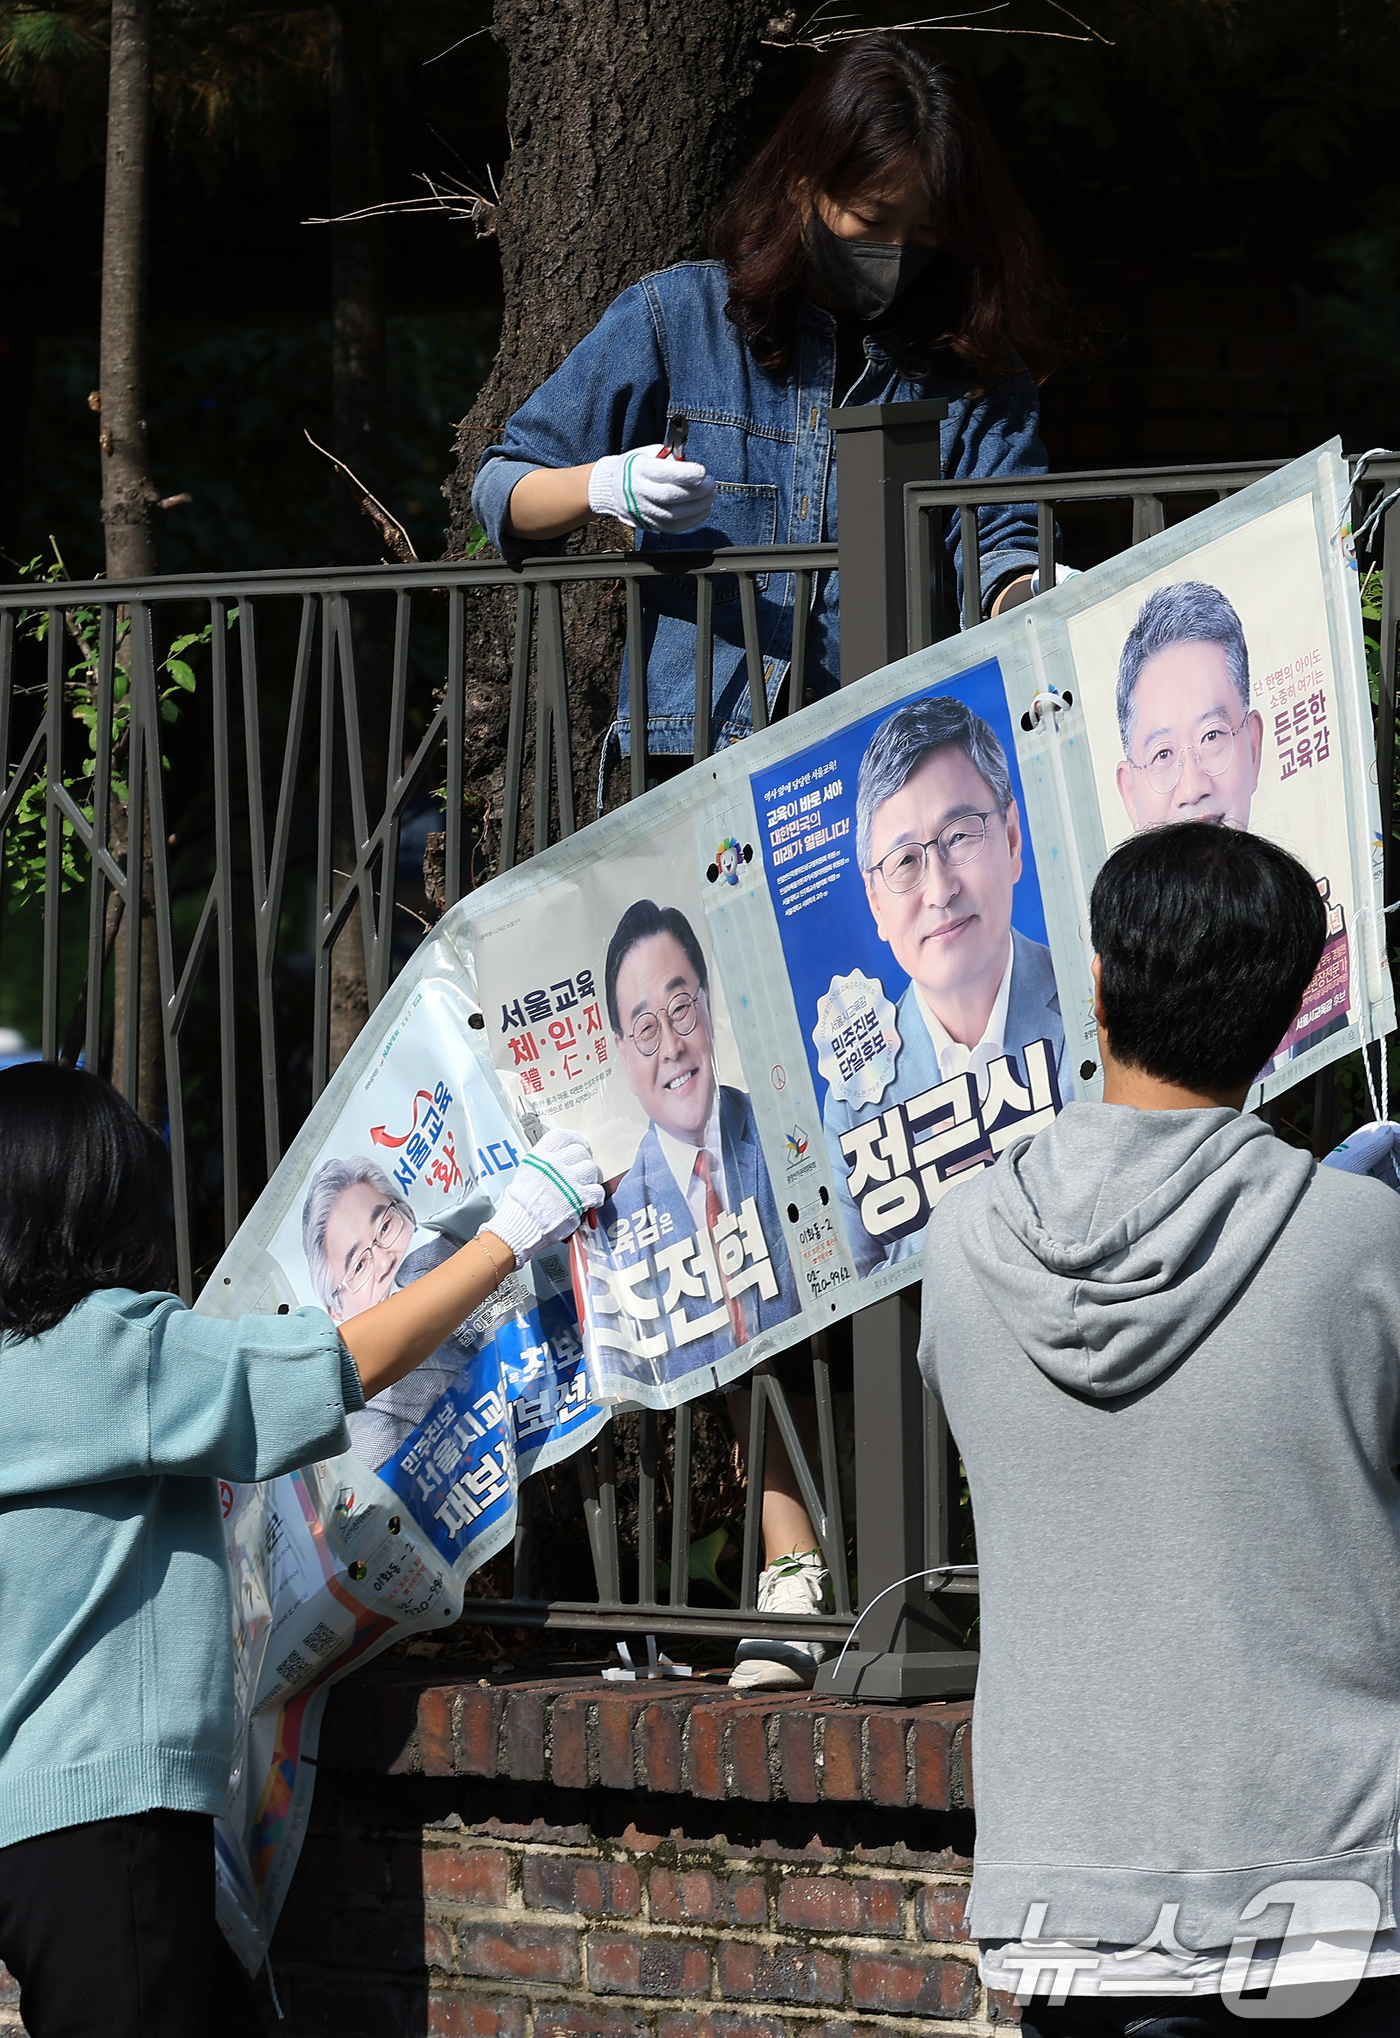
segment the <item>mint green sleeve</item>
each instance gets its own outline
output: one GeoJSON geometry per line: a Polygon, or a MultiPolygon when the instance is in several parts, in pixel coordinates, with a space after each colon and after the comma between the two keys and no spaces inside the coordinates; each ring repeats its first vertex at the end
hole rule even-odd
{"type": "Polygon", "coordinates": [[[327,1313],[311,1306],[284,1314],[220,1319],[192,1312],[173,1298],[162,1298],[147,1320],[147,1470],[193,1475],[211,1474],[239,1481],[262,1480],[350,1448],[345,1414],[364,1405],[358,1373],[327,1313]]]}

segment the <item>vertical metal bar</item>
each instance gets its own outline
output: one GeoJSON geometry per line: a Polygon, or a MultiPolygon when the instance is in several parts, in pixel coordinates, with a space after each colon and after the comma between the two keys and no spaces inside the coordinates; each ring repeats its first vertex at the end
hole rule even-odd
{"type": "Polygon", "coordinates": [[[83,1050],[85,1066],[100,1074],[106,974],[106,930],[109,885],[100,852],[110,852],[111,795],[117,612],[112,604],[102,604],[99,619],[93,797],[93,851],[91,877],[86,1009],[83,1050]]]}
{"type": "Polygon", "coordinates": [[[1055,552],[1055,513],[1053,501],[1040,500],[1037,505],[1038,565],[1039,585],[1042,592],[1049,592],[1056,585],[1055,552]]]}
{"type": "Polygon", "coordinates": [[[806,704],[807,647],[814,580],[813,572],[800,570],[793,574],[793,619],[788,694],[788,713],[799,712],[806,704]]]}
{"type": "Polygon", "coordinates": [[[952,1454],[949,1428],[941,1400],[930,1391],[923,1396],[924,1552],[925,1563],[932,1568],[952,1561],[952,1543],[956,1514],[956,1457],[952,1454]]]}
{"type": "Polygon", "coordinates": [[[1145,493],[1133,493],[1133,517],[1132,544],[1136,545],[1157,534],[1164,528],[1164,512],[1160,497],[1145,493]]]}
{"type": "Polygon", "coordinates": [[[385,804],[379,830],[381,840],[379,930],[373,969],[367,968],[368,1003],[372,1011],[387,992],[393,973],[396,927],[399,852],[405,781],[404,766],[406,710],[412,619],[412,593],[401,589],[396,596],[388,741],[385,776],[385,804]]]}
{"type": "Polygon", "coordinates": [[[962,617],[964,630],[971,630],[982,621],[982,597],[978,514],[975,508],[964,505],[960,507],[960,550],[963,588],[962,617]]]}
{"type": "Polygon", "coordinates": [[[43,909],[41,1054],[46,1061],[57,1060],[62,882],[63,817],[56,795],[63,782],[62,738],[65,670],[64,659],[65,642],[62,612],[50,610],[46,636],[47,666],[44,759],[45,781],[45,871],[43,909]]]}
{"type": "Polygon", "coordinates": [[[768,727],[768,709],[764,663],[760,641],[755,580],[752,571],[745,571],[738,576],[742,627],[744,642],[751,725],[755,733],[768,727]]]}
{"type": "Polygon", "coordinates": [[[603,1596],[616,1605],[620,1599],[620,1558],[618,1540],[616,1500],[616,1457],[613,1422],[609,1421],[599,1433],[597,1445],[597,1482],[599,1497],[599,1525],[605,1560],[606,1590],[603,1596]]]}
{"type": "Polygon", "coordinates": [[[318,768],[317,862],[315,888],[315,918],[316,922],[311,1077],[312,1102],[318,1098],[329,1079],[330,1000],[333,942],[329,935],[334,895],[333,867],[335,724],[335,633],[333,619],[334,593],[321,599],[321,672],[318,768]]]}
{"type": "MultiPolygon", "coordinates": [[[[166,1106],[175,1200],[175,1228],[179,1291],[187,1304],[194,1301],[188,1157],[179,1034],[174,1023],[175,974],[163,778],[151,611],[149,603],[141,599],[131,604],[131,674],[132,730],[140,723],[147,762],[147,809],[149,818],[166,1106]]],[[[138,853],[135,886],[139,922],[140,858],[138,853]]]]}
{"type": "Polygon", "coordinates": [[[616,1554],[615,1540],[610,1546],[605,1527],[603,1508],[591,1446],[586,1446],[572,1457],[579,1483],[599,1603],[617,1599],[616,1554]]]}
{"type": "Polygon", "coordinates": [[[373,979],[384,926],[382,913],[376,917],[368,814],[368,801],[350,598],[341,590],[334,598],[335,634],[341,681],[348,783],[351,810],[352,868],[345,878],[345,891],[353,887],[358,901],[363,957],[367,986],[373,979]]]}
{"type": "Polygon", "coordinates": [[[762,1504],[765,1476],[768,1377],[762,1372],[756,1371],[750,1375],[751,1391],[749,1433],[746,1463],[746,1495],[741,1567],[741,1607],[745,1610],[755,1610],[762,1543],[762,1504]]]}
{"type": "Polygon", "coordinates": [[[508,723],[501,834],[500,868],[502,872],[514,868],[517,858],[524,764],[524,746],[531,638],[534,610],[534,592],[532,584],[524,583],[517,590],[515,632],[508,723]]]}
{"type": "Polygon", "coordinates": [[[150,733],[144,716],[138,711],[134,673],[136,630],[134,612],[128,618],[124,640],[127,683],[127,839],[124,920],[120,938],[124,945],[123,993],[125,1003],[123,1053],[120,1073],[114,1070],[114,1079],[130,1103],[137,1103],[139,1079],[139,1030],[144,872],[144,831],[146,824],[146,780],[149,769],[159,770],[159,731],[155,732],[154,767],[151,763],[150,733]]]}
{"type": "Polygon", "coordinates": [[[574,832],[575,822],[561,586],[553,581],[541,585],[537,653],[536,777],[535,792],[535,852],[548,845],[551,750],[555,767],[561,839],[574,832]]]}
{"type": "Polygon", "coordinates": [[[446,797],[444,859],[444,894],[447,907],[454,905],[466,889],[463,853],[465,747],[465,592],[459,587],[449,590],[448,664],[446,698],[446,797]]]}
{"type": "Polygon", "coordinates": [[[813,1376],[823,1487],[827,1503],[829,1537],[833,1553],[839,1553],[839,1562],[828,1561],[835,1611],[839,1616],[851,1613],[849,1572],[846,1560],[844,1519],[841,1499],[835,1422],[825,1335],[819,1332],[813,1340],[813,1376]]]}
{"type": "Polygon", "coordinates": [[[535,1480],[527,1477],[519,1486],[517,1494],[517,1514],[514,1534],[512,1592],[516,1601],[531,1597],[533,1558],[533,1523],[535,1492],[535,1480]]]}
{"type": "MultiPolygon", "coordinates": [[[[906,497],[906,546],[910,553],[907,571],[908,648],[911,652],[927,647],[935,640],[935,614],[941,612],[941,581],[940,562],[934,551],[935,529],[941,534],[941,524],[937,510],[918,506],[911,508],[906,497]],[[909,517],[913,518],[912,544],[909,533],[909,517]]],[[[978,566],[980,582],[980,555],[978,566]]]]}
{"type": "Polygon", "coordinates": [[[673,1448],[671,1570],[670,1602],[672,1606],[687,1605],[689,1601],[690,1487],[692,1447],[692,1405],[687,1401],[676,1408],[673,1448]]]}
{"type": "MultiPolygon", "coordinates": [[[[1395,783],[1396,718],[1400,710],[1400,700],[1397,696],[1397,636],[1400,632],[1400,503],[1387,510],[1383,522],[1382,562],[1383,576],[1382,611],[1380,630],[1380,672],[1377,741],[1378,774],[1383,831],[1384,904],[1395,900],[1400,871],[1400,846],[1396,839],[1397,825],[1395,783]]],[[[1389,953],[1390,942],[1383,939],[1384,951],[1389,953]]]]}
{"type": "Polygon", "coordinates": [[[696,576],[696,682],[694,710],[693,755],[697,762],[711,754],[712,745],[713,661],[714,638],[713,617],[714,593],[712,579],[701,571],[696,576]]]}
{"type": "MultiPolygon", "coordinates": [[[[0,609],[0,799],[8,792],[10,775],[9,757],[11,721],[15,673],[14,647],[17,623],[15,612],[10,608],[0,609]]],[[[0,899],[0,930],[4,925],[6,900],[0,899]]],[[[8,831],[8,823],[0,832],[0,852],[2,852],[8,831]]],[[[0,968],[7,948],[0,942],[0,968]]]]}
{"type": "Polygon", "coordinates": [[[629,576],[624,582],[626,613],[626,653],[627,657],[630,740],[630,773],[629,796],[635,798],[646,792],[649,711],[640,582],[629,576]]]}
{"type": "MultiPolygon", "coordinates": [[[[225,602],[217,597],[210,601],[213,739],[215,868],[212,887],[217,910],[223,1206],[225,1244],[231,1243],[241,1218],[237,1096],[238,1088],[233,910],[233,856],[231,811],[232,762],[230,744],[225,602]]],[[[169,911],[168,893],[163,908],[169,911]]]]}
{"type": "Polygon", "coordinates": [[[656,1501],[658,1450],[658,1419],[655,1411],[644,1409],[638,1413],[639,1436],[638,1537],[638,1600],[649,1606],[657,1602],[656,1545],[656,1501]]]}

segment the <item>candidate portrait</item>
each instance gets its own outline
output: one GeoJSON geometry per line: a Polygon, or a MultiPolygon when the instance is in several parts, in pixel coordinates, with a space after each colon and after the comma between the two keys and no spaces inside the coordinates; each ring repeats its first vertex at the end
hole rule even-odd
{"type": "Polygon", "coordinates": [[[1264,724],[1251,705],[1248,651],[1238,612],[1221,590],[1201,581],[1184,581],[1156,590],[1143,604],[1120,656],[1115,703],[1124,758],[1117,767],[1117,787],[1134,832],[1186,821],[1203,821],[1246,830],[1261,765],[1264,724]]]}
{"type": "Polygon", "coordinates": [[[685,913],[645,898],[630,905],[614,929],[605,960],[605,995],[608,1017],[630,1088],[648,1123],[632,1165],[607,1197],[589,1251],[627,1270],[625,1293],[646,1310],[636,1324],[668,1347],[652,1364],[657,1379],[674,1378],[726,1356],[755,1333],[791,1317],[799,1307],[790,1262],[750,1100],[746,1091],[719,1083],[715,1066],[708,962],[685,913]],[[734,1272],[720,1273],[710,1240],[734,1240],[726,1256],[734,1272]],[[690,1325],[708,1317],[712,1328],[694,1337],[690,1325]],[[703,1236],[708,1243],[692,1260],[685,1255],[703,1236]]]}
{"type": "Polygon", "coordinates": [[[1066,1093],[1064,1032],[1049,948],[1012,928],[1015,888],[1022,872],[1022,825],[1004,749],[991,727],[957,698],[943,696],[906,703],[880,725],[863,755],[856,790],[856,848],[868,908],[893,964],[909,980],[896,1005],[894,1078],[876,1103],[856,1106],[829,1092],[824,1111],[824,1130],[860,1273],[919,1251],[923,1226],[897,1237],[871,1236],[850,1192],[851,1157],[841,1142],[858,1125],[967,1074],[985,1105],[996,1064],[1014,1058],[1023,1084],[1029,1080],[1024,1050],[1036,1041],[1048,1043],[1037,1061],[1054,1076],[1059,1098],[1066,1093]]]}

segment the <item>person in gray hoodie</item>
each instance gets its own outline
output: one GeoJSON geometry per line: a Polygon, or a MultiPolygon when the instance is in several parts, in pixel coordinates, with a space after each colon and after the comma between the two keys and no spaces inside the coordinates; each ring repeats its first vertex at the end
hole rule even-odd
{"type": "Polygon", "coordinates": [[[1186,2038],[1237,2030],[1237,2018],[1306,2019],[1309,2032],[1400,2033],[1400,1945],[1395,1913],[1400,1697],[1400,1198],[1378,1181],[1322,1168],[1242,1109],[1251,1082],[1290,1022],[1324,944],[1325,912],[1309,873],[1283,850],[1244,832],[1191,823],[1128,839],[1101,869],[1090,906],[1105,1102],[1076,1103],[946,1198],[927,1227],[920,1361],[927,1384],[941,1396],[970,1479],[980,1565],[981,1663],[974,1728],[977,1847],[969,1917],[985,1980],[1020,1997],[1025,2038],[1136,2033],[1186,2038]]]}

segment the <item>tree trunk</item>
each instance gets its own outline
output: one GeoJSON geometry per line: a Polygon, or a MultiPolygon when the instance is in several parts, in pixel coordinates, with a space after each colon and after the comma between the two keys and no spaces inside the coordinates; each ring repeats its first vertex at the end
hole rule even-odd
{"type": "MultiPolygon", "coordinates": [[[[703,254],[706,223],[737,169],[769,8],[765,0],[715,0],[701,8],[666,0],[496,0],[493,32],[509,53],[508,125],[513,140],[495,217],[502,267],[504,315],[500,349],[491,374],[459,431],[456,470],[446,489],[451,509],[448,552],[464,551],[471,533],[470,487],[482,449],[500,435],[510,414],[560,363],[621,290],[652,270],[703,254]]],[[[623,629],[621,593],[593,585],[565,592],[565,617],[577,813],[591,818],[599,749],[615,711],[623,629]]],[[[500,818],[514,607],[498,598],[482,599],[467,645],[466,766],[469,799],[478,814],[500,818]]],[[[617,551],[625,540],[617,528],[593,526],[575,545],[617,551]]],[[[499,839],[493,828],[475,862],[478,881],[493,869],[499,839]]]]}
{"type": "MultiPolygon", "coordinates": [[[[157,572],[155,516],[159,498],[150,474],[146,416],[145,345],[150,166],[152,135],[154,0],[114,0],[111,17],[100,337],[100,440],[106,572],[109,579],[148,578],[157,572]]],[[[129,1028],[136,1027],[138,1068],[136,1107],[148,1123],[161,1124],[165,1114],[154,890],[145,815],[132,818],[121,804],[113,805],[111,846],[116,856],[141,855],[140,986],[129,984],[124,947],[119,945],[116,968],[114,1073],[120,1078],[129,1028]]],[[[158,730],[147,769],[160,770],[158,730]]]]}
{"type": "Polygon", "coordinates": [[[108,578],[147,577],[157,571],[154,520],[158,497],[150,476],[146,418],[145,339],[148,213],[152,115],[154,0],[113,0],[111,25],[100,335],[100,435],[106,568],[108,578]]]}
{"type": "MultiPolygon", "coordinates": [[[[377,219],[332,226],[332,299],[333,450],[368,491],[382,498],[385,478],[386,354],[383,222],[377,219]]],[[[331,211],[334,219],[383,201],[381,132],[382,120],[383,9],[378,0],[341,0],[328,8],[331,211]]],[[[379,618],[362,600],[352,604],[352,635],[366,776],[372,788],[382,780],[389,649],[379,618]]],[[[335,1069],[357,1036],[369,1012],[359,915],[354,913],[336,944],[332,956],[330,1061],[335,1069]]],[[[374,564],[383,556],[383,539],[360,508],[361,493],[337,473],[334,479],[333,541],[338,564],[374,564]]],[[[350,871],[354,855],[347,782],[339,765],[335,790],[334,867],[350,871]]]]}

